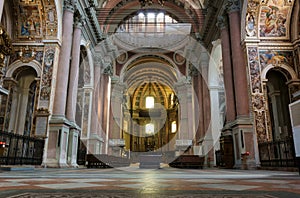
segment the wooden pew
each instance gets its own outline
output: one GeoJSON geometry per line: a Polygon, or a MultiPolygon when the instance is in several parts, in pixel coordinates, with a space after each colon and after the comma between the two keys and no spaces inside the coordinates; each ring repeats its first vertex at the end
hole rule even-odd
{"type": "Polygon", "coordinates": [[[199,168],[203,169],[204,162],[205,158],[204,156],[194,155],[182,155],[178,157],[175,160],[170,163],[169,164],[170,167],[179,168],[199,168]]]}
{"type": "Polygon", "coordinates": [[[86,157],[87,164],[87,168],[108,168],[121,167],[125,167],[130,165],[130,160],[126,158],[119,157],[107,155],[105,154],[87,154],[86,157]]]}

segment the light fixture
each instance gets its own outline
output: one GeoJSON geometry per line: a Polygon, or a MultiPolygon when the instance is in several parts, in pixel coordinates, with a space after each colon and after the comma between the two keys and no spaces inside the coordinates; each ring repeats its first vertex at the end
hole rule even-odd
{"type": "Polygon", "coordinates": [[[145,125],[145,133],[148,135],[153,135],[154,133],[154,124],[153,123],[149,123],[145,125]]]}
{"type": "MultiPolygon", "coordinates": [[[[155,0],[140,0],[139,1],[141,5],[141,7],[145,7],[146,5],[151,6],[154,2],[155,0]]],[[[162,6],[164,5],[165,0],[156,0],[157,2],[159,4],[162,6]]]]}
{"type": "Polygon", "coordinates": [[[146,97],[145,104],[146,108],[154,108],[155,99],[151,92],[152,83],[151,82],[151,75],[149,78],[148,94],[146,97]]]}
{"type": "Polygon", "coordinates": [[[171,131],[172,133],[176,133],[177,129],[177,125],[176,121],[173,121],[171,124],[171,131]]]}

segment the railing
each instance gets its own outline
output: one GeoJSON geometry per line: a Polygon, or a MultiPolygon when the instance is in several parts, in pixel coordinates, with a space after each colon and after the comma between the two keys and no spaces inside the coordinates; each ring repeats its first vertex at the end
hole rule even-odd
{"type": "Polygon", "coordinates": [[[43,157],[44,145],[44,139],[31,137],[7,132],[0,131],[0,165],[41,165],[43,157]]]}
{"type": "Polygon", "coordinates": [[[296,161],[294,149],[293,139],[288,139],[286,140],[274,141],[270,142],[258,143],[261,166],[264,167],[296,167],[296,161]]]}

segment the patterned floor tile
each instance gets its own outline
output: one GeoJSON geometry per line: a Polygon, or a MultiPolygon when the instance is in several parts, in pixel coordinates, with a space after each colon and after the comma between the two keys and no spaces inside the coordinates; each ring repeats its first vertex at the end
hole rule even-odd
{"type": "Polygon", "coordinates": [[[259,188],[259,186],[254,186],[244,185],[228,184],[201,184],[202,185],[198,185],[204,188],[221,189],[227,190],[240,191],[252,189],[257,188],[259,188]]]}
{"type": "Polygon", "coordinates": [[[0,188],[3,187],[17,187],[22,186],[26,186],[29,184],[20,183],[10,182],[6,182],[4,183],[0,183],[0,188]]]}
{"type": "Polygon", "coordinates": [[[95,187],[104,186],[106,185],[97,184],[81,183],[63,183],[59,184],[40,184],[35,186],[37,186],[50,189],[77,189],[82,188],[95,187]]]}

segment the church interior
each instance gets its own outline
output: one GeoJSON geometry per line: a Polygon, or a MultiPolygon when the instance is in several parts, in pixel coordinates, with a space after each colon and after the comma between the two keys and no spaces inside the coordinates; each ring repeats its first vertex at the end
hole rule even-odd
{"type": "Polygon", "coordinates": [[[0,0],[0,165],[40,165],[44,167],[77,167],[86,165],[86,155],[104,155],[130,159],[130,163],[137,163],[141,155],[162,155],[161,162],[167,164],[180,156],[200,156],[204,167],[218,167],[243,169],[246,165],[249,169],[266,168],[280,169],[297,167],[297,160],[300,154],[300,1],[296,0],[0,0]]]}

